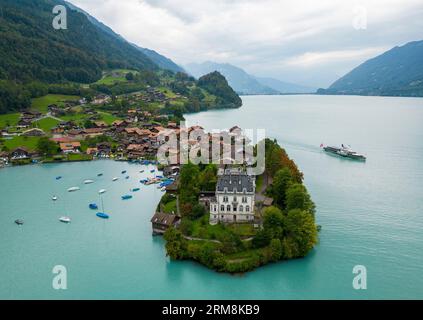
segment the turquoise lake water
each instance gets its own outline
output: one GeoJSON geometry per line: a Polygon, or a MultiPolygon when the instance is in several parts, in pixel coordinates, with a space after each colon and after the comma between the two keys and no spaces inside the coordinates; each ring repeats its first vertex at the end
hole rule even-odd
{"type": "Polygon", "coordinates": [[[144,174],[139,173],[143,166],[109,161],[7,168],[0,171],[0,299],[217,299],[360,299],[423,298],[423,99],[333,96],[259,96],[243,97],[244,105],[241,109],[206,112],[187,116],[190,125],[199,124],[208,129],[229,128],[236,124],[244,128],[265,128],[269,137],[276,137],[305,174],[305,182],[317,206],[316,218],[322,227],[319,246],[305,259],[273,264],[242,276],[218,274],[192,262],[171,262],[166,258],[162,238],[151,236],[150,219],[162,194],[155,186],[144,187],[128,202],[119,199],[132,188],[140,186],[139,180],[152,175],[147,167],[144,174]],[[341,159],[324,153],[318,148],[322,144],[350,144],[354,149],[367,155],[369,161],[362,163],[341,159]],[[54,265],[65,265],[68,273],[68,290],[58,291],[52,287],[54,265]],[[367,290],[355,291],[352,286],[354,265],[365,265],[368,275],[367,290]],[[106,212],[112,216],[109,221],[99,220],[87,205],[92,202],[100,203],[97,191],[104,188],[109,191],[103,196],[106,212]],[[70,225],[61,224],[57,219],[67,214],[73,219],[70,225]],[[74,193],[66,192],[67,188],[80,185],[81,191],[74,193]],[[14,219],[25,219],[24,227],[15,226],[14,219]],[[93,185],[83,185],[85,179],[97,180],[93,185]],[[128,170],[129,180],[123,178],[121,170],[128,170]],[[60,198],[55,204],[50,200],[53,193],[60,198]],[[120,177],[120,181],[112,182],[114,176],[120,177]],[[64,176],[61,181],[54,180],[59,175],[64,176]],[[100,179],[96,175],[101,172],[105,174],[100,179]]]}

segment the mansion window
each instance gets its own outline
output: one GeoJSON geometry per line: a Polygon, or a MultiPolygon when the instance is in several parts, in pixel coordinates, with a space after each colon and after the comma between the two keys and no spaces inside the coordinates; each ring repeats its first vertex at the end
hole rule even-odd
{"type": "Polygon", "coordinates": [[[235,196],[234,195],[233,202],[237,202],[237,197],[235,196]]]}
{"type": "Polygon", "coordinates": [[[243,203],[247,203],[247,197],[243,196],[245,197],[242,197],[242,201],[243,203]]]}
{"type": "Polygon", "coordinates": [[[239,209],[240,212],[243,212],[243,206],[241,205],[239,209]]]}
{"type": "Polygon", "coordinates": [[[229,204],[227,207],[227,211],[230,212],[231,210],[231,206],[229,204]]]}
{"type": "Polygon", "coordinates": [[[225,211],[225,206],[223,205],[221,205],[221,210],[222,212],[225,211]]]}
{"type": "Polygon", "coordinates": [[[246,212],[250,212],[250,206],[246,206],[246,212]]]}
{"type": "Polygon", "coordinates": [[[233,208],[234,213],[235,212],[237,211],[237,207],[235,205],[233,208]]]}
{"type": "Polygon", "coordinates": [[[226,196],[223,197],[223,202],[227,203],[228,201],[228,197],[226,196]]]}

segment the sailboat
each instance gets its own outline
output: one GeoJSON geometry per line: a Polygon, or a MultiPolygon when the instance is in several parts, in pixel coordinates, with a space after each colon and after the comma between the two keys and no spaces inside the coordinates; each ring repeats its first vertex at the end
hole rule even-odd
{"type": "MultiPolygon", "coordinates": [[[[105,213],[104,212],[104,202],[102,196],[102,195],[104,192],[103,193],[99,192],[99,195],[101,200],[102,212],[99,212],[95,215],[98,217],[102,219],[109,219],[109,215],[105,213]]],[[[99,190],[102,191],[104,190],[99,190]]]]}

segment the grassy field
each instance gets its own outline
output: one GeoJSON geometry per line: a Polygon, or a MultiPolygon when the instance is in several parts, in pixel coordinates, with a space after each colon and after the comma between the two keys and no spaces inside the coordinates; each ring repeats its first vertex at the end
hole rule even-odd
{"type": "Polygon", "coordinates": [[[55,104],[59,106],[63,106],[66,100],[67,101],[75,101],[80,99],[80,97],[78,96],[64,95],[60,95],[51,94],[38,98],[36,98],[32,100],[32,109],[37,110],[43,113],[47,113],[48,106],[54,104],[55,104]]]}
{"type": "Polygon", "coordinates": [[[47,117],[36,122],[36,126],[41,129],[46,133],[48,134],[52,128],[56,127],[59,123],[59,121],[55,119],[48,117],[47,117]]]}
{"type": "Polygon", "coordinates": [[[116,70],[110,71],[105,73],[102,79],[101,79],[94,84],[107,85],[111,85],[115,83],[128,82],[125,75],[131,72],[135,74],[137,73],[137,71],[125,69],[118,69],[116,70]]]}
{"type": "Polygon", "coordinates": [[[3,145],[9,149],[10,150],[12,150],[18,147],[25,147],[29,149],[30,150],[35,150],[38,142],[40,138],[38,137],[31,137],[17,136],[10,140],[4,140],[3,145]]]}
{"type": "Polygon", "coordinates": [[[9,125],[10,126],[16,126],[20,118],[20,113],[13,113],[9,114],[4,114],[0,115],[0,129],[2,129],[9,125]]]}
{"type": "Polygon", "coordinates": [[[176,199],[170,202],[165,205],[164,204],[164,209],[163,209],[165,213],[170,213],[168,214],[175,213],[177,212],[176,203],[176,199]]]}

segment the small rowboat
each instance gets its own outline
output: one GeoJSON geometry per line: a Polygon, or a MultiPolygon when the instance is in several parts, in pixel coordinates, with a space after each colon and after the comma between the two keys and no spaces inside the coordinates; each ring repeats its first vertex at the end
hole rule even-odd
{"type": "Polygon", "coordinates": [[[119,178],[116,177],[111,180],[113,181],[117,181],[119,178]]]}
{"type": "Polygon", "coordinates": [[[72,220],[68,217],[61,217],[59,220],[64,223],[70,223],[71,221],[72,220]]]}
{"type": "Polygon", "coordinates": [[[135,188],[130,191],[135,192],[141,191],[140,190],[140,188],[135,188]]]}
{"type": "Polygon", "coordinates": [[[78,191],[81,189],[78,187],[71,187],[73,188],[69,188],[68,191],[69,192],[73,192],[78,191]]]}
{"type": "Polygon", "coordinates": [[[92,180],[86,180],[85,179],[84,184],[91,184],[95,182],[92,180]]]}
{"type": "Polygon", "coordinates": [[[24,221],[20,219],[16,220],[15,219],[15,224],[19,225],[23,225],[24,223],[24,221]]]}
{"type": "Polygon", "coordinates": [[[125,170],[120,173],[125,174],[128,172],[125,170]]]}
{"type": "Polygon", "coordinates": [[[108,215],[104,213],[97,213],[96,216],[103,219],[109,219],[109,215],[108,215]]]}
{"type": "Polygon", "coordinates": [[[100,189],[98,193],[100,194],[102,194],[106,193],[107,190],[106,189],[102,189],[101,190],[100,189]]]}
{"type": "Polygon", "coordinates": [[[56,176],[56,180],[58,180],[62,179],[62,176],[58,176],[57,178],[56,176]]]}
{"type": "Polygon", "coordinates": [[[53,201],[57,201],[58,199],[58,197],[57,196],[53,196],[52,199],[53,201]]]}
{"type": "Polygon", "coordinates": [[[123,201],[124,200],[128,200],[133,198],[133,196],[131,195],[125,195],[121,197],[123,201]]]}
{"type": "Polygon", "coordinates": [[[89,204],[89,208],[93,210],[97,210],[98,208],[97,204],[93,203],[91,204],[89,204]]]}
{"type": "Polygon", "coordinates": [[[100,177],[103,176],[103,173],[100,173],[96,176],[100,177]]]}

